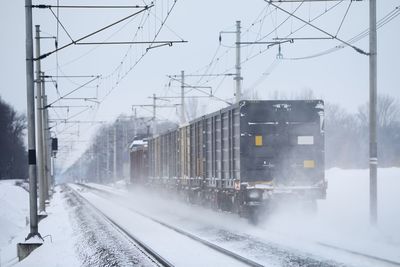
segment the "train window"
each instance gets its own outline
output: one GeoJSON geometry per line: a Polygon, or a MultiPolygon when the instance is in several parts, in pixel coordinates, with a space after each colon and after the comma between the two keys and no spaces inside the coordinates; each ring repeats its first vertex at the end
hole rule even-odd
{"type": "Polygon", "coordinates": [[[301,145],[313,145],[314,143],[314,136],[298,136],[297,141],[298,144],[301,145]]]}
{"type": "Polygon", "coordinates": [[[262,146],[263,144],[263,137],[260,135],[256,135],[255,138],[255,145],[258,146],[262,146]]]}

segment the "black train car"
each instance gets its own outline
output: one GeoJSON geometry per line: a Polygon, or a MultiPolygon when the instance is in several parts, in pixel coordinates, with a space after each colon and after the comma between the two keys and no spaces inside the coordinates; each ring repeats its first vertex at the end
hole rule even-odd
{"type": "Polygon", "coordinates": [[[148,166],[149,176],[146,183],[176,190],[184,194],[191,202],[206,203],[213,207],[225,210],[231,210],[241,213],[252,213],[260,206],[280,197],[313,200],[325,197],[326,187],[324,176],[324,104],[322,100],[291,100],[283,101],[243,101],[193,121],[186,125],[149,139],[148,148],[148,166]]]}
{"type": "Polygon", "coordinates": [[[131,143],[130,147],[130,181],[133,185],[133,183],[142,183],[146,181],[149,175],[148,170],[149,170],[148,165],[148,159],[147,138],[142,140],[135,140],[131,143]]]}

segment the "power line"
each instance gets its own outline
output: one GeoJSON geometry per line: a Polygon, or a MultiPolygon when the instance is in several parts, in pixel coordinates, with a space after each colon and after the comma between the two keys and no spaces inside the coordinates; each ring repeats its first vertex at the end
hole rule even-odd
{"type": "Polygon", "coordinates": [[[270,0],[263,0],[266,2],[280,10],[285,13],[301,21],[311,27],[329,36],[333,39],[335,39],[343,44],[352,48],[357,52],[364,55],[368,55],[370,54],[357,47],[337,37],[318,27],[295,15],[294,12],[291,13],[280,7],[276,5],[270,0]]]}
{"type": "MultiPolygon", "coordinates": [[[[145,52],[140,56],[138,60],[136,60],[134,64],[130,66],[126,72],[120,77],[117,80],[114,84],[114,85],[106,94],[100,102],[102,102],[110,95],[113,90],[118,87],[119,83],[131,72],[144,57],[149,51],[152,47],[151,43],[147,48],[145,52]]],[[[160,26],[157,32],[156,32],[152,41],[154,42],[157,38],[169,17],[172,12],[178,1],[174,0],[174,1],[166,16],[160,26]]],[[[122,66],[124,60],[125,60],[129,51],[128,51],[123,58],[123,60],[118,66],[122,66]]]]}
{"type": "Polygon", "coordinates": [[[147,6],[135,5],[128,6],[120,5],[58,5],[60,4],[54,5],[49,5],[41,4],[39,5],[32,5],[32,8],[46,9],[57,8],[76,9],[125,9],[140,8],[144,8],[147,6]]]}
{"type": "MultiPolygon", "coordinates": [[[[307,56],[297,57],[285,58],[283,59],[290,60],[299,60],[310,59],[330,54],[331,53],[339,51],[341,49],[345,48],[345,46],[335,46],[335,47],[307,56]]],[[[379,29],[396,18],[396,17],[400,15],[400,6],[397,6],[390,12],[377,22],[377,29],[379,29]]],[[[369,35],[369,28],[368,28],[363,31],[349,39],[347,42],[351,43],[355,43],[363,39],[369,35]]]]}
{"type": "Polygon", "coordinates": [[[157,44],[163,44],[171,46],[175,43],[186,43],[189,41],[182,40],[180,41],[123,41],[105,42],[84,42],[76,43],[76,45],[117,45],[136,44],[152,44],[150,45],[157,44]]]}
{"type": "Polygon", "coordinates": [[[119,20],[91,33],[84,36],[80,38],[50,52],[44,54],[33,60],[40,60],[47,57],[52,54],[66,48],[79,42],[83,40],[107,29],[126,20],[139,14],[154,6],[155,5],[150,5],[145,8],[126,17],[119,20]]]}
{"type": "MultiPolygon", "coordinates": [[[[310,22],[313,22],[334,9],[340,5],[341,3],[345,1],[346,0],[341,0],[340,2],[336,3],[330,7],[328,8],[323,12],[311,19],[310,22]]],[[[244,64],[263,54],[268,51],[270,47],[267,46],[266,48],[261,50],[257,52],[251,56],[246,57],[241,63],[244,64]]],[[[299,27],[295,30],[288,34],[286,37],[288,37],[296,33],[308,25],[304,24],[303,25],[299,27]]],[[[261,38],[260,38],[255,41],[260,41],[264,39],[273,33],[277,29],[274,29],[266,35],[261,38]]],[[[231,67],[226,69],[221,73],[226,73],[231,71],[235,68],[234,67],[231,67]]],[[[200,84],[206,84],[216,79],[212,78],[208,80],[200,84]]],[[[272,11],[267,15],[271,15],[273,11],[272,11]]],[[[285,20],[286,22],[290,16],[285,20]]],[[[275,27],[280,27],[279,25],[275,27]]]]}
{"type": "Polygon", "coordinates": [[[45,108],[51,107],[53,104],[61,100],[66,98],[68,96],[80,89],[87,85],[88,84],[89,84],[95,80],[99,79],[97,78],[99,77],[96,77],[92,79],[75,89],[71,91],[63,96],[60,97],[46,106],[45,108]]]}

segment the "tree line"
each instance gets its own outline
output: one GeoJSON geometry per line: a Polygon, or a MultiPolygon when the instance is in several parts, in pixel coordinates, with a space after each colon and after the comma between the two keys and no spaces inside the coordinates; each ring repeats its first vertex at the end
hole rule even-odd
{"type": "MultiPolygon", "coordinates": [[[[338,105],[334,104],[326,103],[325,111],[326,163],[326,167],[359,168],[364,168],[368,167],[369,149],[369,104],[367,103],[359,107],[357,112],[351,114],[338,105]]],[[[400,105],[397,99],[388,95],[378,95],[377,104],[378,162],[378,167],[387,167],[400,166],[400,105]]]]}
{"type": "Polygon", "coordinates": [[[26,120],[25,115],[17,113],[12,106],[7,103],[0,97],[0,179],[27,179],[28,173],[27,151],[24,142],[24,132],[26,128],[26,120]]]}
{"type": "MultiPolygon", "coordinates": [[[[338,167],[343,168],[367,168],[369,163],[369,103],[359,106],[356,112],[351,113],[339,105],[328,102],[325,102],[325,118],[324,122],[325,134],[325,156],[326,168],[338,167]]],[[[390,95],[380,94],[377,99],[377,122],[378,144],[378,167],[400,167],[400,105],[399,100],[390,95]]],[[[291,99],[298,100],[309,100],[316,99],[314,92],[309,88],[288,96],[277,91],[273,91],[268,98],[278,100],[287,100],[291,99]]]]}

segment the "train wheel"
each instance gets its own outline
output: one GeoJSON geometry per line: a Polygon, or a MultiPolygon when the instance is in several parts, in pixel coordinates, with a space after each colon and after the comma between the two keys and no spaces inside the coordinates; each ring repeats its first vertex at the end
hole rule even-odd
{"type": "Polygon", "coordinates": [[[259,221],[259,211],[257,207],[249,207],[248,218],[249,222],[254,225],[257,225],[259,221]]]}

